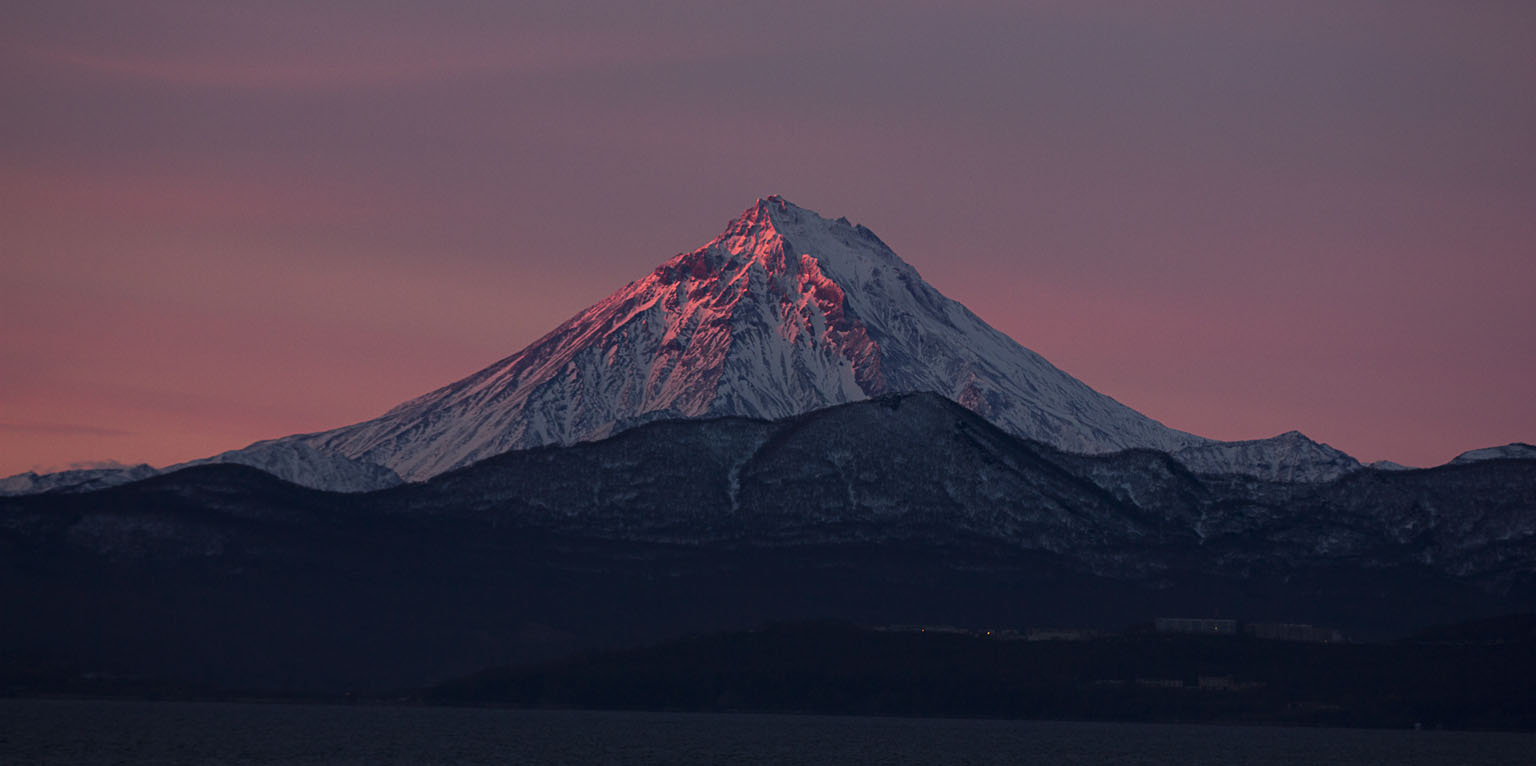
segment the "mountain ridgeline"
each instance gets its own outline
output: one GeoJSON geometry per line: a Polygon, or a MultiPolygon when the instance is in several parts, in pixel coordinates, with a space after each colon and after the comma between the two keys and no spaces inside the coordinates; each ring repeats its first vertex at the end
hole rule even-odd
{"type": "MultiPolygon", "coordinates": [[[[1268,439],[1223,443],[1172,429],[1099,393],[993,327],[930,285],[870,230],[842,219],[829,220],[776,196],[758,200],[709,243],[672,259],[555,328],[524,349],[458,381],[396,406],[378,418],[323,432],[266,440],[198,462],[241,462],[309,487],[340,491],[363,491],[423,480],[509,450],[587,442],[654,420],[727,416],[775,419],[891,393],[931,392],[958,402],[1011,434],[1087,455],[1141,448],[1168,452],[1196,473],[1234,473],[1281,481],[1326,482],[1362,467],[1353,457],[1294,432],[1268,439]]],[[[126,471],[83,478],[20,476],[0,481],[0,494],[97,488],[143,477],[126,471]]]]}
{"type": "Polygon", "coordinates": [[[231,688],[338,689],[403,686],[590,647],[635,645],[693,631],[747,628],[767,621],[830,618],[872,625],[929,624],[1000,627],[1067,625],[1113,628],[1175,614],[1332,625],[1361,638],[1401,634],[1428,624],[1536,608],[1536,460],[1498,459],[1416,471],[1361,470],[1329,483],[1292,483],[1196,474],[1164,453],[1139,449],[1092,457],[1017,438],[942,396],[890,395],[774,421],[729,417],[655,422],[592,443],[512,451],[418,484],[358,495],[307,490],[239,465],[202,465],[95,493],[0,498],[0,611],[32,616],[0,626],[0,653],[23,667],[176,679],[231,688]]]}

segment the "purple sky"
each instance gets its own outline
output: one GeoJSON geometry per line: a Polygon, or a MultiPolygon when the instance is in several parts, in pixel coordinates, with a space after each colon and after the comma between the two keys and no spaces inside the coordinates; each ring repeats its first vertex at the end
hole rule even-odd
{"type": "Polygon", "coordinates": [[[1258,438],[1295,428],[1364,459],[1435,465],[1467,449],[1536,438],[1536,5],[1527,1],[885,3],[273,2],[24,2],[0,5],[0,474],[99,458],[162,464],[364,419],[513,352],[673,254],[702,244],[758,197],[770,194],[869,226],[939,289],[1088,384],[1172,426],[1221,439],[1258,438]]]}

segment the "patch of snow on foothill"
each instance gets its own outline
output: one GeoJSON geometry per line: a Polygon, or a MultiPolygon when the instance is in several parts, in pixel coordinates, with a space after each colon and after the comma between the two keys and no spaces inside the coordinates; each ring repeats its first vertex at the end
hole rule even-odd
{"type": "Polygon", "coordinates": [[[1536,459],[1536,445],[1520,442],[1515,442],[1506,445],[1470,450],[1459,455],[1451,460],[1449,464],[1465,464],[1485,460],[1508,459],[1536,459]]]}

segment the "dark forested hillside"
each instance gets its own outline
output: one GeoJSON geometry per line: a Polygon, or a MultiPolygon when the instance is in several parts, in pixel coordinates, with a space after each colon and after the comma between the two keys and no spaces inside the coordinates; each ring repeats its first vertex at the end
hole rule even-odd
{"type": "Polygon", "coordinates": [[[869,625],[920,623],[1013,627],[1042,624],[1117,627],[1162,616],[1210,616],[1334,625],[1359,638],[1398,636],[1432,623],[1528,610],[1536,604],[1536,461],[1500,460],[1406,472],[1361,471],[1327,484],[1280,484],[1245,477],[1194,475],[1162,453],[1136,451],[1089,458],[1014,438],[942,397],[909,394],[845,405],[774,423],[739,419],[657,422],[600,442],[508,453],[425,483],[354,495],[308,491],[243,466],[202,466],[99,492],[0,499],[0,654],[8,672],[166,678],[225,687],[334,690],[415,685],[493,665],[553,658],[581,648],[629,646],[695,631],[744,628],[774,620],[833,619],[869,625]]]}

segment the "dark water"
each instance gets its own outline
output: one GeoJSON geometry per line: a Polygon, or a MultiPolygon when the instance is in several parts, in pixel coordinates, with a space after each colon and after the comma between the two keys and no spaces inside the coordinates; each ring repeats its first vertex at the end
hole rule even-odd
{"type": "Polygon", "coordinates": [[[1536,764],[1536,734],[1400,731],[759,715],[727,715],[221,703],[131,702],[58,700],[0,700],[0,764],[617,764],[810,764],[833,763],[920,764],[1516,764],[1536,764]]]}

